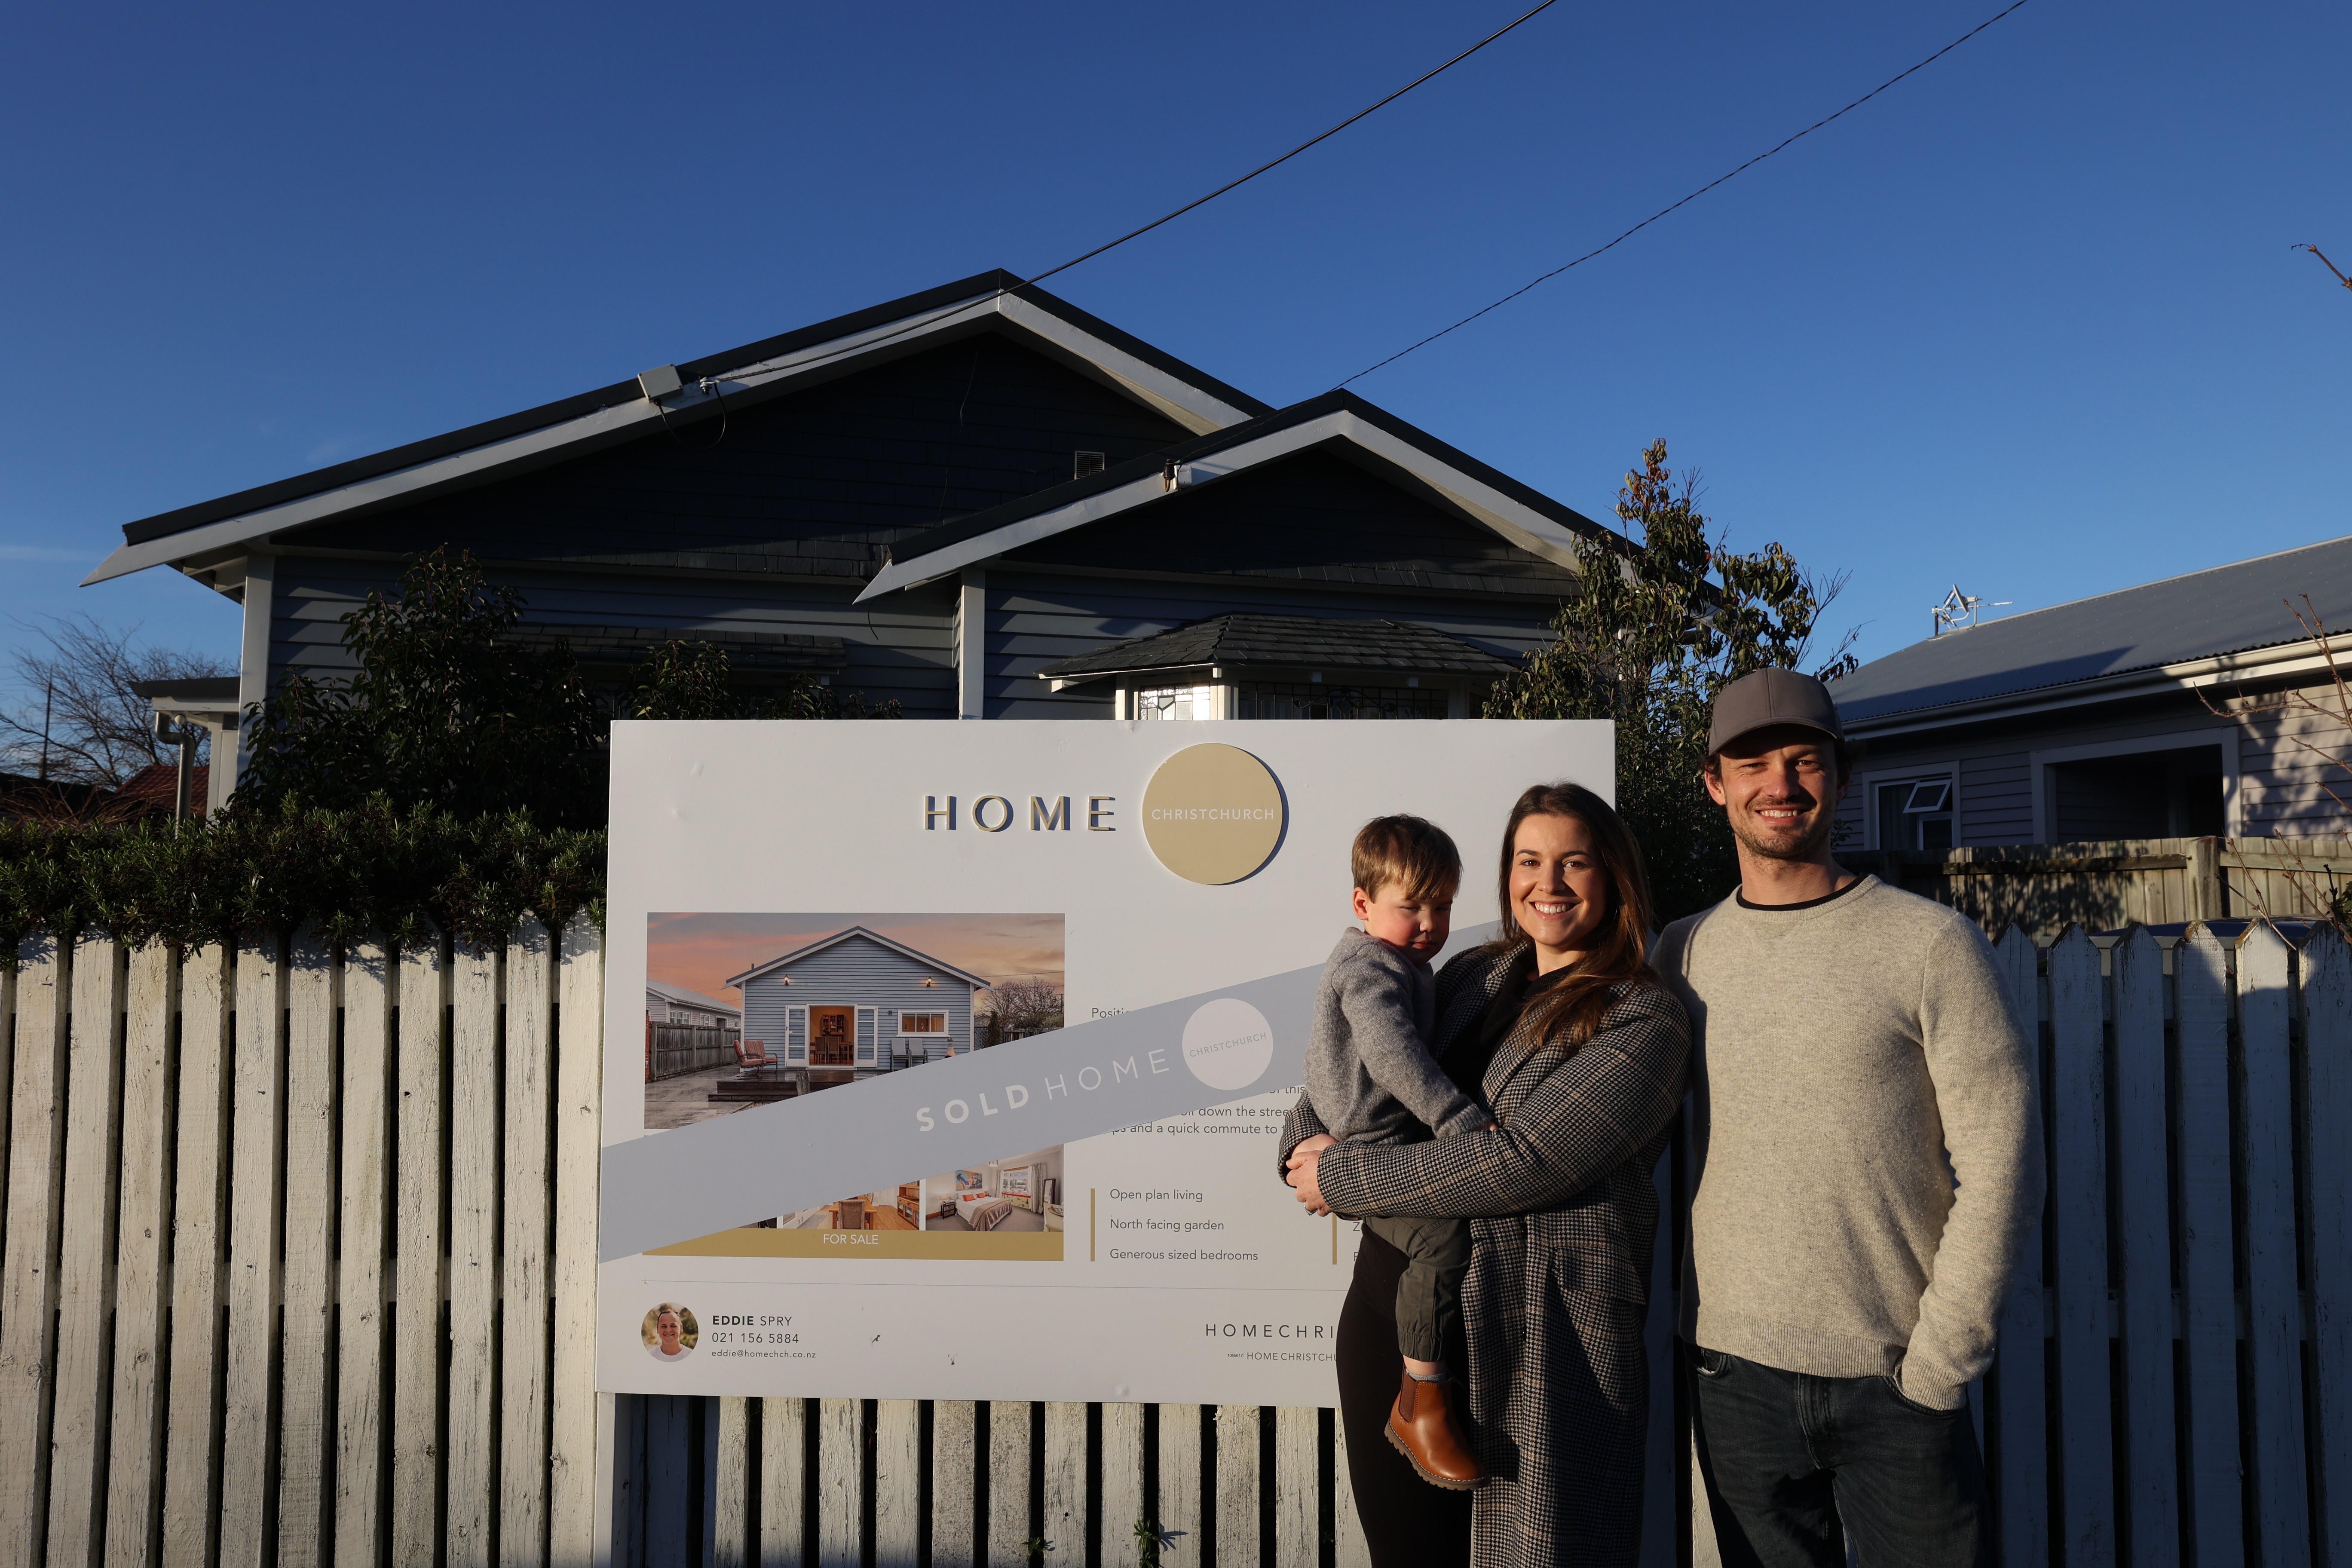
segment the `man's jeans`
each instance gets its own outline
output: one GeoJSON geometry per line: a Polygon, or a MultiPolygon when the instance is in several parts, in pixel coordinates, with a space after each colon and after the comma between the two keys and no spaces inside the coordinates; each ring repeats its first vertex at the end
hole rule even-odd
{"type": "Polygon", "coordinates": [[[1721,1352],[1693,1347],[1696,1448],[1723,1564],[1737,1568],[1845,1568],[1849,1535],[1862,1568],[1989,1568],[1994,1559],[1981,1461],[1968,1408],[1935,1411],[1903,1396],[1893,1376],[1833,1378],[1790,1373],[1721,1352]]]}

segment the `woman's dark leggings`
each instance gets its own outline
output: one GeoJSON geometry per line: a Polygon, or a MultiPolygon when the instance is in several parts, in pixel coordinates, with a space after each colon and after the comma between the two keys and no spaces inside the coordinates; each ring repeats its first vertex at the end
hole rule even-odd
{"type": "MultiPolygon", "coordinates": [[[[1341,1427],[1357,1511],[1364,1531],[1373,1568],[1466,1568],[1470,1552],[1472,1493],[1442,1489],[1423,1482],[1385,1436],[1386,1422],[1401,1386],[1395,1296],[1408,1263],[1405,1255],[1368,1229],[1362,1235],[1356,1269],[1338,1325],[1336,1354],[1341,1427]]],[[[1446,1348],[1451,1367],[1467,1372],[1466,1349],[1459,1342],[1446,1348]]]]}

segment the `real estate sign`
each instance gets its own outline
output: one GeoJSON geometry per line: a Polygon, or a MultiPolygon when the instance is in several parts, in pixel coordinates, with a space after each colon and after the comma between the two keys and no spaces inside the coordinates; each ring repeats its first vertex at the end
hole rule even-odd
{"type": "Polygon", "coordinates": [[[600,1257],[599,1387],[613,1392],[1321,1405],[1332,1398],[1332,1336],[1355,1257],[1354,1226],[1305,1215],[1276,1170],[1281,1117],[1297,1100],[1318,966],[1348,921],[1351,838],[1371,816],[1412,812],[1452,832],[1466,862],[1451,952],[1492,932],[1502,824],[1524,786],[1562,777],[1612,794],[1612,731],[1599,722],[915,722],[614,724],[600,1257]],[[740,1026],[688,1028],[635,1011],[646,981],[740,1012],[740,1026]]]}

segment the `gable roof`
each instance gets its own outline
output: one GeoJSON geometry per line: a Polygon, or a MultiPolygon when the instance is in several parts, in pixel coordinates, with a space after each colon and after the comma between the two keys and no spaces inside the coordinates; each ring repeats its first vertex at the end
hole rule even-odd
{"type": "Polygon", "coordinates": [[[1265,405],[999,268],[675,367],[683,385],[656,403],[631,379],[448,433],[124,525],[125,542],[87,578],[84,585],[336,518],[355,515],[489,481],[646,435],[668,416],[689,421],[719,413],[725,405],[777,396],[982,331],[1005,331],[1195,432],[1212,432],[1271,412],[1265,405]]]}
{"type": "Polygon", "coordinates": [[[740,1017],[740,1008],[734,1004],[713,998],[687,988],[647,979],[646,989],[668,1001],[690,1006],[709,1009],[740,1017]]]}
{"type": "Polygon", "coordinates": [[[1584,540],[1623,549],[1619,534],[1347,391],[1334,391],[1217,432],[926,531],[893,547],[887,563],[860,595],[858,602],[938,579],[1006,552],[1318,447],[1333,447],[1518,546],[1574,572],[1584,540]]]}
{"type": "Polygon", "coordinates": [[[2176,667],[2277,649],[2279,658],[2300,657],[2311,640],[2287,605],[2308,595],[2324,626],[2352,626],[2352,537],[2272,554],[1952,631],[1874,660],[1830,687],[1843,722],[1865,731],[1894,723],[1928,721],[1936,710],[1953,710],[1952,718],[2025,703],[2052,708],[2180,685],[2176,667]]]}
{"type": "Polygon", "coordinates": [[[854,926],[833,936],[752,967],[725,982],[727,985],[739,989],[746,983],[828,950],[859,936],[927,966],[984,989],[991,988],[991,982],[861,926],[854,926]]]}
{"type": "Polygon", "coordinates": [[[1106,675],[1229,665],[1306,666],[1353,670],[1460,673],[1493,678],[1510,672],[1517,666],[1448,634],[1423,625],[1388,621],[1229,613],[1170,631],[1121,642],[1042,668],[1035,675],[1066,685],[1106,675]]]}

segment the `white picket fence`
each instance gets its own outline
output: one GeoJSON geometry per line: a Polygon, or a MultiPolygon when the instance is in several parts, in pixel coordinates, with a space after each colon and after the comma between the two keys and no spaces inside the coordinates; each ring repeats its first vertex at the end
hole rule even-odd
{"type": "MultiPolygon", "coordinates": [[[[0,1260],[0,1568],[37,1563],[667,1565],[1129,1564],[1142,1554],[1137,1521],[1152,1521],[1170,1568],[1353,1568],[1366,1560],[1328,1410],[792,1399],[598,1398],[591,1367],[603,973],[595,931],[525,923],[506,947],[362,944],[341,958],[306,937],[190,952],[29,940],[0,986],[6,1026],[0,1260]]],[[[2044,951],[2011,931],[1996,951],[2042,1042],[2053,1177],[2042,1268],[2021,1279],[1978,1411],[1997,1492],[2004,1563],[2326,1564],[2352,1558],[2352,951],[2330,930],[2295,948],[2263,926],[2196,931],[2178,943],[2067,934],[2044,951]]],[[[1703,1510],[1693,1531],[1674,1384],[1656,1378],[1645,1562],[1714,1561],[1703,1510]]],[[[1651,1334],[1662,1364],[1673,1303],[1662,1288],[1651,1334]]]]}

